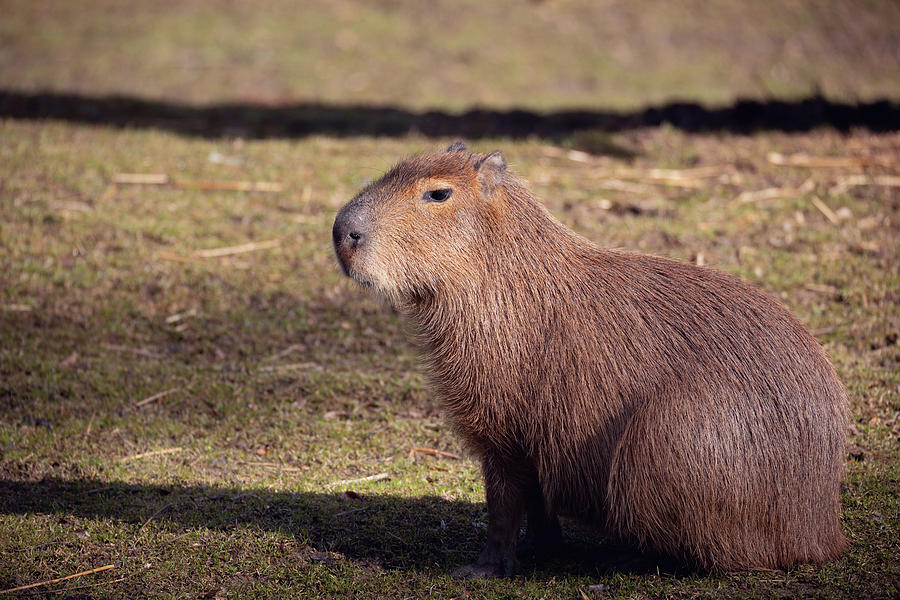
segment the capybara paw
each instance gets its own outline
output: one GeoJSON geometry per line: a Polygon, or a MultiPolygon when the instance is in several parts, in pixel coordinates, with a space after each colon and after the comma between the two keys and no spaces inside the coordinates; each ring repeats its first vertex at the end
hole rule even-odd
{"type": "Polygon", "coordinates": [[[462,567],[453,572],[452,577],[456,579],[484,579],[500,577],[504,577],[510,575],[512,570],[511,565],[508,567],[501,563],[482,564],[474,563],[462,567]]]}
{"type": "Polygon", "coordinates": [[[556,531],[545,531],[538,534],[527,532],[525,536],[517,545],[517,554],[521,556],[530,557],[545,557],[551,554],[559,548],[562,544],[562,535],[557,529],[556,531]]]}

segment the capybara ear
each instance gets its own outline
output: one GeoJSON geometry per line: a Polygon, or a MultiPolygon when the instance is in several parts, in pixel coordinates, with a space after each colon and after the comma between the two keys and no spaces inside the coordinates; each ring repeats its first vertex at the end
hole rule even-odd
{"type": "Polygon", "coordinates": [[[455,140],[446,150],[446,152],[450,152],[463,151],[467,150],[465,143],[461,140],[455,140]]]}
{"type": "Polygon", "coordinates": [[[494,151],[477,162],[475,167],[485,195],[490,195],[494,189],[502,180],[507,168],[507,164],[499,151],[494,151]]]}

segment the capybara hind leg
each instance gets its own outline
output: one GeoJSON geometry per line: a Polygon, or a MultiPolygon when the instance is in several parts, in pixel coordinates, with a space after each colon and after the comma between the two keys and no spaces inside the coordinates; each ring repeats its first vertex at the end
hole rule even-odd
{"type": "MultiPolygon", "coordinates": [[[[636,540],[640,545],[677,556],[704,567],[719,565],[730,548],[723,547],[722,540],[734,539],[734,520],[740,518],[741,504],[735,497],[734,473],[729,473],[728,464],[734,471],[734,452],[742,449],[717,447],[716,434],[672,410],[665,415],[660,407],[677,405],[676,400],[642,405],[633,414],[620,439],[612,460],[609,484],[610,518],[612,527],[625,537],[636,540]]],[[[751,543],[752,532],[746,522],[744,542],[751,543]]],[[[753,487],[753,479],[748,477],[742,484],[753,487]]]]}
{"type": "Polygon", "coordinates": [[[821,550],[823,539],[841,549],[837,506],[832,507],[839,480],[833,469],[823,468],[833,453],[824,441],[816,444],[794,431],[760,407],[753,423],[734,418],[725,401],[717,403],[702,402],[704,419],[684,415],[702,414],[700,409],[686,402],[670,401],[645,405],[636,410],[622,436],[615,453],[609,483],[610,512],[614,526],[624,534],[658,550],[681,557],[704,568],[742,569],[787,567],[800,562],[820,562],[830,557],[821,550]],[[772,448],[779,448],[777,459],[772,457],[772,448]]]}
{"type": "Polygon", "coordinates": [[[492,577],[505,577],[512,574],[515,563],[515,542],[520,523],[524,514],[524,493],[521,474],[509,463],[487,456],[482,464],[488,513],[488,527],[486,544],[477,561],[455,571],[452,577],[466,579],[476,579],[492,577]]]}

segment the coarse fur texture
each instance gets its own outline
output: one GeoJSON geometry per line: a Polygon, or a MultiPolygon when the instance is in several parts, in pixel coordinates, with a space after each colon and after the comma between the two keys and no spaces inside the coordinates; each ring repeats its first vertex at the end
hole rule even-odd
{"type": "Polygon", "coordinates": [[[474,154],[458,141],[444,152],[408,159],[365,188],[337,215],[333,233],[336,252],[344,272],[388,299],[408,320],[427,361],[430,377],[456,431],[482,463],[489,517],[487,544],[477,562],[456,572],[463,577],[507,575],[513,570],[516,533],[526,515],[530,540],[540,549],[560,540],[558,515],[579,517],[617,535],[707,569],[781,568],[836,558],[846,545],[840,529],[839,487],[843,476],[847,414],[845,390],[819,344],[782,305],[733,275],[668,259],[599,247],[560,224],[508,170],[500,153],[474,154]],[[452,189],[446,201],[430,202],[429,190],[452,189]]]}

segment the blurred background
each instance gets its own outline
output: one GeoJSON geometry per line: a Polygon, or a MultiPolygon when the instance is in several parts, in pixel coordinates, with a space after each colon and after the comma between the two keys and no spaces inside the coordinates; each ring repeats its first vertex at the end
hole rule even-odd
{"type": "MultiPolygon", "coordinates": [[[[572,0],[477,2],[349,1],[246,1],[122,2],[102,0],[85,4],[42,0],[4,0],[0,37],[0,87],[7,93],[76,94],[89,100],[112,95],[179,106],[236,105],[247,107],[382,107],[404,111],[494,109],[632,111],[679,102],[695,102],[711,108],[728,106],[740,99],[761,101],[817,98],[842,103],[865,103],[900,98],[900,5],[884,0],[819,2],[799,0],[747,2],[572,0]]],[[[353,133],[337,111],[305,115],[314,131],[328,130],[317,118],[331,121],[335,130],[353,133]]],[[[144,107],[131,119],[172,117],[144,107]]],[[[101,107],[80,107],[84,118],[103,119],[101,107]]],[[[282,131],[269,124],[271,134],[305,133],[284,122],[282,131]]],[[[224,133],[238,133],[246,123],[220,123],[224,133]]],[[[0,105],[0,110],[14,111],[9,96],[0,105]]],[[[410,127],[395,123],[389,133],[405,132],[410,127]]]]}

